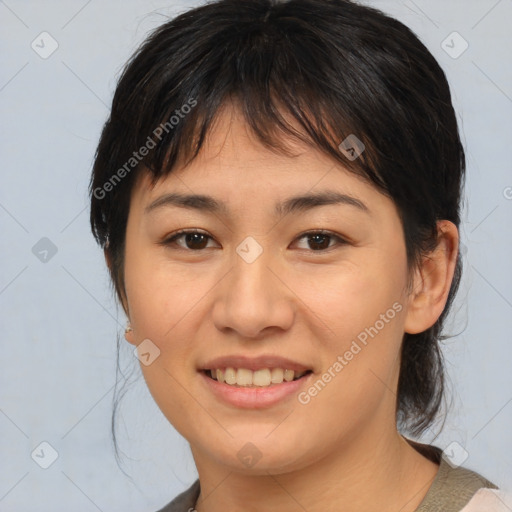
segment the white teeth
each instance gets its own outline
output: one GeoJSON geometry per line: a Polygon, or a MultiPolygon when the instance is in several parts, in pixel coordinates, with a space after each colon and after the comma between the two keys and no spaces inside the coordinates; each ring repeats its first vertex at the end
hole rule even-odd
{"type": "Polygon", "coordinates": [[[227,384],[232,385],[236,384],[237,382],[237,375],[236,371],[232,368],[226,368],[224,375],[224,379],[227,384]]]}
{"type": "Polygon", "coordinates": [[[273,368],[271,372],[271,382],[277,384],[279,384],[283,382],[284,376],[284,370],[280,368],[273,368]]]}
{"type": "Polygon", "coordinates": [[[231,367],[223,369],[214,369],[210,370],[211,377],[221,383],[225,383],[229,385],[245,387],[267,387],[273,384],[281,384],[283,381],[290,382],[305,375],[309,371],[295,372],[294,370],[278,368],[270,369],[266,368],[255,371],[243,368],[236,369],[231,367]]]}
{"type": "Polygon", "coordinates": [[[288,369],[284,371],[284,380],[289,382],[293,380],[295,371],[291,370],[288,370],[288,369]]]}
{"type": "Polygon", "coordinates": [[[269,386],[271,382],[271,374],[269,369],[264,369],[253,372],[252,383],[256,386],[269,386]]]}
{"type": "Polygon", "coordinates": [[[251,386],[253,383],[253,372],[250,370],[241,368],[237,370],[236,377],[236,383],[240,386],[251,386]]]}

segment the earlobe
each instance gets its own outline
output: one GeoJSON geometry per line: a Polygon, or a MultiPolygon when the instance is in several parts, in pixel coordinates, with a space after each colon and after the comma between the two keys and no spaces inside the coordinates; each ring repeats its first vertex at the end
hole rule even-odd
{"type": "Polygon", "coordinates": [[[436,249],[424,257],[420,268],[416,269],[413,288],[409,297],[408,308],[404,326],[405,333],[416,334],[425,331],[435,324],[444,309],[448,297],[456,266],[459,242],[459,237],[457,227],[451,221],[443,220],[437,222],[438,236],[436,249]]]}
{"type": "Polygon", "coordinates": [[[133,333],[133,330],[129,322],[127,326],[125,329],[124,337],[127,342],[133,345],[135,345],[135,341],[133,333]]]}

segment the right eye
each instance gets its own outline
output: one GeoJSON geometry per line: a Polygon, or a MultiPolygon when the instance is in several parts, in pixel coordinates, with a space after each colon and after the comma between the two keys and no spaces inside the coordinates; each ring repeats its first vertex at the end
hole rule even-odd
{"type": "Polygon", "coordinates": [[[171,246],[177,245],[181,249],[191,251],[200,251],[207,248],[208,239],[213,240],[211,236],[204,232],[191,229],[186,230],[182,230],[165,239],[161,244],[165,246],[171,246]],[[184,244],[178,243],[180,239],[184,240],[184,244]]]}

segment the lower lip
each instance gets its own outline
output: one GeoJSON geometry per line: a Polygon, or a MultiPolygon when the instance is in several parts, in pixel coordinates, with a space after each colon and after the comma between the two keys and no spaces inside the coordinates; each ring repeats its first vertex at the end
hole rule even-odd
{"type": "Polygon", "coordinates": [[[275,384],[268,387],[238,387],[229,385],[218,381],[207,376],[204,372],[200,372],[202,379],[214,395],[222,401],[239,408],[257,409],[270,407],[298,393],[299,389],[305,385],[312,373],[310,373],[296,380],[288,382],[284,381],[280,384],[275,384]]]}

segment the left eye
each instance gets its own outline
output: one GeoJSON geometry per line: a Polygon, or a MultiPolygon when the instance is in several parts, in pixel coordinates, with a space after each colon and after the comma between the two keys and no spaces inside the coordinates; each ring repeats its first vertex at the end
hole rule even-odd
{"type": "Polygon", "coordinates": [[[332,233],[324,231],[318,231],[314,232],[309,232],[302,235],[297,238],[297,240],[305,239],[310,246],[312,251],[320,251],[331,248],[335,245],[343,245],[347,243],[344,239],[332,233]],[[330,245],[330,241],[336,241],[337,244],[330,245]]]}
{"type": "MultiPolygon", "coordinates": [[[[163,245],[168,246],[175,244],[184,249],[188,249],[194,251],[200,251],[206,248],[209,240],[214,239],[206,233],[195,230],[184,230],[175,234],[163,242],[163,245]],[[177,241],[182,239],[184,240],[184,245],[177,241]]],[[[335,245],[343,245],[348,243],[346,240],[332,233],[324,231],[310,231],[299,236],[296,240],[301,240],[306,239],[306,243],[311,247],[305,249],[318,252],[331,248],[335,245]],[[338,243],[331,244],[334,241],[338,243]]]]}

